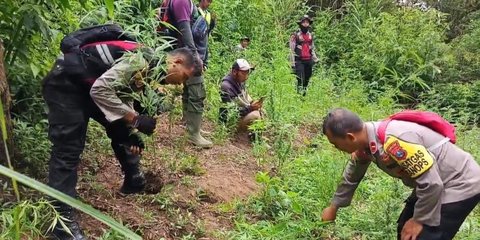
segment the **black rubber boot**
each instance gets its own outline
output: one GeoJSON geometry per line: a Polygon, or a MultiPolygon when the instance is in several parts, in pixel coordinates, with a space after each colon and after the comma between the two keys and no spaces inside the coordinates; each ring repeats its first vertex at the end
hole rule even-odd
{"type": "Polygon", "coordinates": [[[138,167],[134,167],[136,168],[132,171],[125,172],[125,176],[123,184],[120,190],[121,193],[126,194],[133,194],[141,192],[144,190],[146,181],[143,172],[138,169],[138,167]]]}
{"type": "Polygon", "coordinates": [[[65,230],[63,226],[59,223],[56,225],[50,235],[50,239],[57,240],[85,240],[88,238],[84,234],[78,223],[75,219],[75,214],[74,209],[68,206],[62,206],[59,210],[60,215],[63,217],[63,222],[68,229],[68,231],[65,230]]]}

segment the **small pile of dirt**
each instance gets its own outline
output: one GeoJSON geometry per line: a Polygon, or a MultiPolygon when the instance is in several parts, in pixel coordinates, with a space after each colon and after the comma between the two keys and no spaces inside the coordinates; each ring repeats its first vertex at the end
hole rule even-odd
{"type": "Polygon", "coordinates": [[[145,186],[145,193],[150,194],[155,194],[159,193],[162,189],[164,185],[164,180],[162,176],[151,171],[146,171],[148,172],[145,172],[146,185],[145,186]]]}

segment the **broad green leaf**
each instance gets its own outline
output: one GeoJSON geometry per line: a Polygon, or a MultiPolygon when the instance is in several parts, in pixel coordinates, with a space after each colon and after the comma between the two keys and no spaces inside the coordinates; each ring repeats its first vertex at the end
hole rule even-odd
{"type": "Polygon", "coordinates": [[[114,19],[114,0],[105,0],[105,4],[108,11],[109,18],[112,20],[114,19]]]}
{"type": "Polygon", "coordinates": [[[30,66],[31,69],[34,77],[35,78],[37,77],[40,71],[40,70],[35,64],[31,63],[30,66]]]}

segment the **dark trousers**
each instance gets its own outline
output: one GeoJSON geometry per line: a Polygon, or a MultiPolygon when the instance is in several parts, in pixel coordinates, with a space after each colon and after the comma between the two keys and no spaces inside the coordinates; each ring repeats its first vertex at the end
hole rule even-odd
{"type": "Polygon", "coordinates": [[[295,73],[297,80],[297,93],[305,95],[309,82],[310,79],[312,75],[313,61],[309,61],[298,60],[295,64],[295,73]]]}
{"type": "MultiPolygon", "coordinates": [[[[471,198],[457,202],[455,202],[441,205],[441,218],[440,225],[435,227],[425,225],[417,240],[449,240],[453,238],[468,215],[480,201],[480,194],[479,194],[471,198]]],[[[414,196],[410,196],[406,201],[405,207],[402,212],[397,222],[398,223],[397,232],[397,239],[401,240],[401,232],[405,223],[413,216],[415,203],[418,199],[414,196]]]]}
{"type": "Polygon", "coordinates": [[[138,167],[140,157],[130,153],[126,146],[130,132],[129,127],[122,122],[117,121],[113,123],[109,123],[102,112],[93,102],[89,95],[87,90],[66,76],[58,69],[54,68],[44,80],[42,93],[48,107],[48,118],[49,124],[48,137],[52,144],[51,154],[49,164],[49,174],[48,185],[73,197],[76,197],[77,171],[80,160],[80,156],[85,146],[86,135],[89,119],[92,118],[98,122],[106,128],[107,134],[111,140],[111,145],[117,158],[122,166],[122,170],[126,173],[138,167]]]}

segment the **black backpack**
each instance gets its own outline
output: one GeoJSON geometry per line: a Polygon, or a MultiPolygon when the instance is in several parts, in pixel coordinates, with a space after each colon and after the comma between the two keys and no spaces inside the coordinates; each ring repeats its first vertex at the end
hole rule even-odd
{"type": "Polygon", "coordinates": [[[119,25],[115,24],[105,24],[103,25],[98,25],[78,30],[69,34],[62,39],[60,46],[61,51],[65,54],[70,53],[78,53],[81,47],[87,44],[92,43],[104,41],[120,40],[133,41],[137,41],[134,37],[126,33],[119,25]]]}
{"type": "Polygon", "coordinates": [[[134,37],[124,32],[120,26],[116,24],[103,24],[81,29],[78,30],[69,34],[62,39],[60,46],[61,51],[64,53],[64,59],[63,64],[65,73],[79,82],[83,82],[83,80],[97,77],[112,66],[107,65],[100,59],[91,54],[89,54],[82,50],[82,47],[88,44],[98,42],[120,40],[136,42],[134,37]]]}

